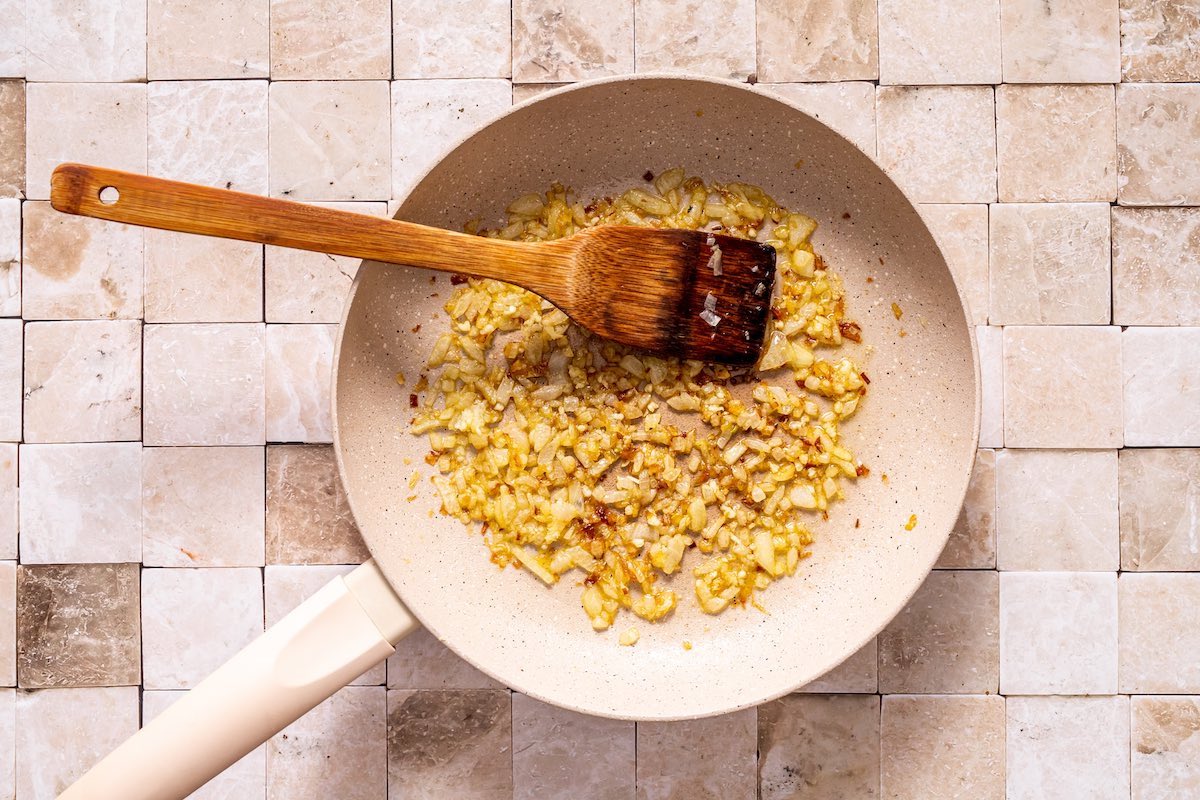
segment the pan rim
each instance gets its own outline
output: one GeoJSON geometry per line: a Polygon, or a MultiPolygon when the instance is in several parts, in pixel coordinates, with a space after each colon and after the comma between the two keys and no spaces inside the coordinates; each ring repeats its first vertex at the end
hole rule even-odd
{"type": "MultiPolygon", "coordinates": [[[[474,660],[439,635],[436,628],[429,626],[421,613],[410,607],[410,611],[426,629],[454,653],[501,685],[552,705],[595,716],[631,721],[677,721],[697,719],[731,713],[762,704],[794,692],[832,670],[875,638],[904,608],[929,577],[954,528],[952,521],[936,537],[940,545],[921,568],[921,581],[916,581],[907,592],[893,594],[897,602],[889,603],[890,613],[874,628],[855,640],[855,646],[805,680],[789,683],[786,689],[749,695],[744,699],[687,714],[609,713],[567,703],[538,690],[536,678],[530,681],[521,676],[501,676],[492,670],[490,664],[474,660]]],[[[650,81],[677,81],[681,83],[701,83],[741,90],[779,103],[814,122],[854,146],[848,138],[798,107],[786,97],[739,81],[677,72],[653,72],[597,78],[551,89],[519,103],[452,140],[395,201],[399,207],[448,156],[468,141],[514,113],[551,98],[605,84],[650,81]]],[[[955,499],[954,508],[961,510],[969,488],[969,480],[979,446],[982,405],[981,371],[976,331],[960,280],[948,269],[967,328],[972,373],[973,407],[967,463],[958,465],[954,474],[967,474],[955,499]]],[[[331,405],[333,444],[338,473],[353,519],[358,520],[356,493],[344,478],[347,473],[338,412],[338,377],[340,373],[343,338],[365,273],[361,269],[356,274],[344,303],[335,339],[331,375],[331,405]]],[[[876,166],[917,215],[943,261],[948,264],[943,250],[919,211],[920,206],[875,157],[860,150],[861,154],[876,166]]],[[[368,550],[375,556],[369,537],[363,538],[368,550]]],[[[384,566],[380,564],[385,576],[396,589],[384,566]]]]}

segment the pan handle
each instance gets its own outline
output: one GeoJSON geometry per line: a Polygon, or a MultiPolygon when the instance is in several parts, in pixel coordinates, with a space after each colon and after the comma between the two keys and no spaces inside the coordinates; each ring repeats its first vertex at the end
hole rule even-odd
{"type": "Polygon", "coordinates": [[[181,800],[394,651],[394,644],[419,626],[371,560],[347,575],[337,577],[232,658],[100,762],[61,795],[59,800],[181,800]]]}

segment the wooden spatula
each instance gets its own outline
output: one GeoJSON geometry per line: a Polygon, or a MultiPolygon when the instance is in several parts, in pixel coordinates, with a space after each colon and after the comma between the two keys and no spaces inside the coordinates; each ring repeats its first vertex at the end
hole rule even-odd
{"type": "Polygon", "coordinates": [[[755,363],[764,341],[775,272],[774,248],[740,238],[694,231],[617,226],[590,228],[564,239],[542,243],[527,243],[480,237],[411,223],[78,164],[61,164],[52,175],[51,204],[56,210],[122,223],[248,241],[497,279],[527,288],[555,304],[579,324],[604,337],[655,353],[740,365],[755,363]]]}

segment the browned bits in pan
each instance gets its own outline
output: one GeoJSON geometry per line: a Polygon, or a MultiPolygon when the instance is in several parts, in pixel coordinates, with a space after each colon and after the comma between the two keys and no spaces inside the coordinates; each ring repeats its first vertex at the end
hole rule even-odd
{"type": "Polygon", "coordinates": [[[844,321],[839,323],[839,330],[844,338],[853,342],[858,343],[862,343],[862,329],[857,323],[844,321]]]}

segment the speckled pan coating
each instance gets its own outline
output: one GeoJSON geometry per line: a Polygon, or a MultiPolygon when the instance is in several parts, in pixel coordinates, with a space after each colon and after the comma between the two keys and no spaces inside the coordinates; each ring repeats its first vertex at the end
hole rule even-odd
{"type": "Polygon", "coordinates": [[[847,485],[848,501],[837,504],[826,524],[817,524],[813,555],[796,574],[759,595],[769,614],[735,608],[715,618],[697,610],[687,574],[697,554],[686,560],[679,609],[657,626],[623,614],[611,631],[595,634],[580,606],[578,581],[571,575],[551,590],[515,568],[501,571],[491,564],[478,533],[436,513],[436,493],[424,479],[413,502],[406,482],[415,468],[428,477],[426,438],[408,434],[409,392],[445,319],[440,309],[451,291],[445,276],[374,264],[358,272],[343,325],[335,370],[335,441],[349,502],[371,552],[413,612],[452,649],[500,681],[547,702],[593,714],[636,719],[676,719],[718,714],[767,701],[816,678],[856,651],[898,612],[925,578],[947,539],[965,492],[978,438],[979,389],[971,326],[944,258],[910,202],[870,158],[819,122],[787,104],[739,83],[681,77],[648,76],[591,82],[541,96],[490,124],[460,144],[423,178],[396,213],[400,218],[457,229],[473,216],[496,222],[508,200],[561,180],[585,197],[640,183],[642,173],[679,164],[709,180],[743,180],[761,186],[783,204],[819,219],[815,245],[846,281],[850,315],[861,323],[872,352],[859,351],[872,382],[866,404],[845,429],[845,440],[871,469],[871,476],[847,485]],[[617,646],[617,635],[631,624],[642,632],[636,647],[617,646]],[[408,387],[396,386],[397,370],[409,377],[408,387]],[[919,519],[911,533],[904,528],[912,513],[919,519]],[[901,321],[893,317],[892,302],[904,309],[901,321]]]}

